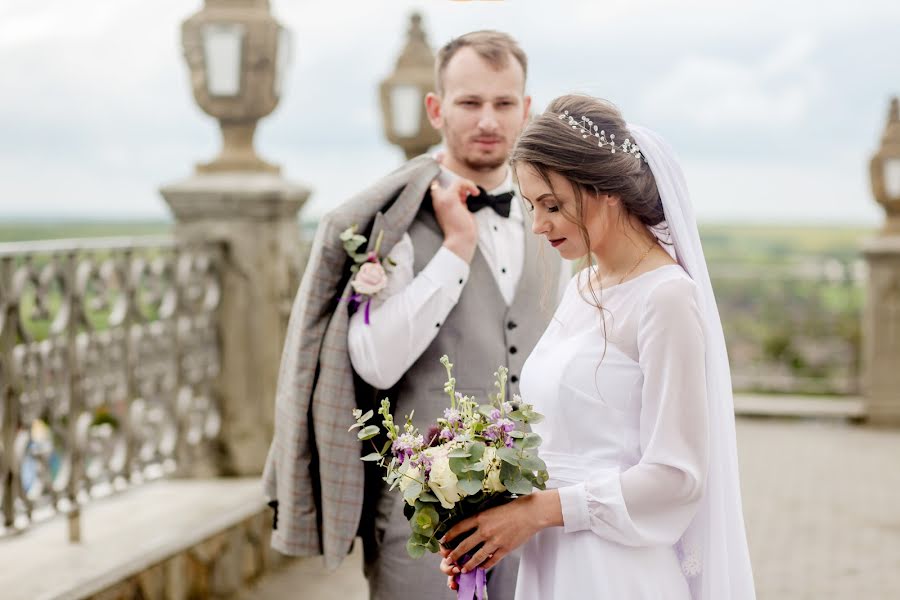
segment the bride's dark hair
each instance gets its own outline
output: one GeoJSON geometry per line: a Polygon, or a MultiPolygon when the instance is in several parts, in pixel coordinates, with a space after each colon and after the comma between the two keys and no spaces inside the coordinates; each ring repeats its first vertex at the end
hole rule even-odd
{"type": "Polygon", "coordinates": [[[647,163],[626,152],[612,153],[608,147],[599,148],[594,137],[583,138],[581,129],[572,129],[566,120],[558,117],[566,111],[577,120],[587,116],[609,139],[612,134],[619,143],[632,137],[620,112],[615,106],[604,100],[583,95],[564,95],[553,100],[543,114],[535,118],[524,130],[511,154],[510,161],[513,165],[526,164],[534,168],[550,187],[549,172],[556,172],[574,185],[578,209],[582,206],[584,191],[597,196],[606,194],[618,197],[625,209],[650,228],[664,222],[663,208],[655,180],[647,163]]]}
{"type": "MultiPolygon", "coordinates": [[[[597,196],[606,195],[618,197],[624,210],[648,227],[658,230],[664,226],[665,217],[661,200],[654,177],[647,162],[627,152],[619,151],[612,153],[609,147],[598,148],[597,138],[590,136],[585,138],[581,129],[573,129],[566,118],[558,118],[566,112],[580,122],[582,115],[591,120],[598,130],[604,130],[607,140],[614,134],[617,145],[632,137],[619,110],[608,101],[584,95],[571,94],[555,98],[543,113],[534,119],[524,130],[512,151],[510,161],[512,167],[527,166],[533,168],[552,191],[550,172],[556,172],[571,184],[575,200],[575,211],[559,207],[562,216],[577,226],[586,248],[591,248],[590,234],[585,225],[585,202],[593,201],[597,196]]],[[[586,285],[596,307],[604,312],[600,299],[601,289],[595,291],[593,277],[588,276],[586,285]]],[[[593,266],[592,256],[589,252],[585,258],[588,266],[593,266]]]]}

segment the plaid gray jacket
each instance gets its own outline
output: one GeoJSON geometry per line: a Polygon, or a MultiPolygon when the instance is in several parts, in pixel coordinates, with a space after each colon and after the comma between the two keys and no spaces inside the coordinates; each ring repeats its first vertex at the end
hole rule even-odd
{"type": "Polygon", "coordinates": [[[348,428],[353,422],[351,412],[356,406],[354,379],[347,344],[349,314],[346,303],[339,300],[350,296],[348,259],[338,234],[356,223],[362,231],[370,230],[370,251],[378,231],[384,231],[380,254],[387,254],[409,228],[430,185],[441,167],[429,156],[424,155],[410,161],[325,216],[319,223],[306,269],[293,305],[281,361],[276,396],[274,435],[263,474],[264,492],[276,510],[275,527],[271,542],[273,548],[287,555],[304,556],[324,554],[327,568],[336,568],[348,553],[357,531],[363,506],[364,476],[360,441],[348,428]]]}

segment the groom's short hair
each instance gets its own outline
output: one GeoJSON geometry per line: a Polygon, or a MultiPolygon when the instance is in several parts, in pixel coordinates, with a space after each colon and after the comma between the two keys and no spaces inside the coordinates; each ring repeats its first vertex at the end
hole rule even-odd
{"type": "Polygon", "coordinates": [[[483,30],[468,33],[456,38],[452,39],[439,50],[435,62],[435,86],[438,95],[443,95],[443,77],[445,69],[454,55],[463,48],[470,47],[483,59],[496,69],[506,68],[510,54],[519,62],[523,71],[523,82],[527,77],[527,56],[515,40],[508,34],[493,30],[483,30]]]}

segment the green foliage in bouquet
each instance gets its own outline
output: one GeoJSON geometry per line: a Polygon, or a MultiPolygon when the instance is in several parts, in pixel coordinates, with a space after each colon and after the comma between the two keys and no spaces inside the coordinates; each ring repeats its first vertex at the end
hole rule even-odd
{"type": "Polygon", "coordinates": [[[447,371],[448,380],[443,389],[450,399],[449,407],[424,436],[412,423],[412,414],[408,415],[402,428],[396,424],[386,397],[377,411],[383,420],[380,426],[368,423],[375,416],[373,411],[354,410],[358,439],[372,441],[376,451],[361,458],[365,461],[376,461],[385,472],[384,481],[405,498],[405,513],[411,525],[411,534],[407,544],[408,553],[415,558],[421,557],[425,551],[438,552],[440,538],[456,522],[530,492],[534,489],[544,489],[548,476],[545,463],[536,454],[542,440],[538,434],[528,431],[527,425],[540,422],[544,417],[514,395],[512,403],[506,401],[507,368],[501,366],[494,375],[496,392],[488,395],[488,404],[480,404],[473,398],[456,392],[456,382],[448,356],[442,356],[441,361],[447,371]],[[380,449],[374,440],[380,437],[386,439],[380,449]]]}

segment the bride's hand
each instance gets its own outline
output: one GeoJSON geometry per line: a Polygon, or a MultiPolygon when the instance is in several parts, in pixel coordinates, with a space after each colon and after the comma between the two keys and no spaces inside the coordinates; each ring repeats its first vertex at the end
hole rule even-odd
{"type": "Polygon", "coordinates": [[[450,563],[447,557],[450,553],[449,549],[441,547],[440,552],[443,558],[440,565],[440,570],[448,576],[447,584],[449,589],[455,590],[459,587],[456,581],[456,575],[460,574],[460,569],[454,565],[450,563]]]}
{"type": "Polygon", "coordinates": [[[481,543],[481,547],[468,562],[460,566],[463,573],[469,572],[479,566],[488,570],[543,528],[556,525],[562,525],[562,514],[558,493],[555,489],[533,493],[519,498],[507,504],[490,509],[462,521],[449,530],[440,542],[445,543],[468,531],[473,531],[456,548],[446,554],[442,548],[443,561],[441,570],[449,575],[448,571],[444,570],[444,562],[449,567],[456,565],[463,556],[481,543]]]}

